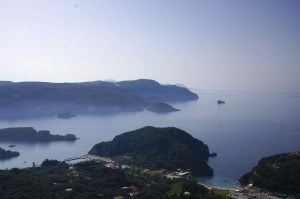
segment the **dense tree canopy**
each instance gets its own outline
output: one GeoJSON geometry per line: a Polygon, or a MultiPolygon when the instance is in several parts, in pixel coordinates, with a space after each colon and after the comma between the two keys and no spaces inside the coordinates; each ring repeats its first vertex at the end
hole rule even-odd
{"type": "Polygon", "coordinates": [[[267,189],[273,191],[281,193],[292,194],[300,194],[300,153],[294,152],[296,153],[285,153],[263,158],[259,161],[258,165],[252,169],[252,171],[246,174],[242,177],[240,181],[244,184],[251,183],[255,186],[267,189]]]}
{"type": "Polygon", "coordinates": [[[94,162],[85,162],[76,164],[72,166],[55,160],[45,160],[40,167],[35,167],[23,169],[0,170],[0,199],[36,199],[40,198],[47,199],[78,199],[111,198],[117,196],[122,196],[126,198],[131,198],[128,193],[133,193],[133,187],[137,188],[137,194],[135,198],[145,199],[178,198],[184,198],[184,192],[189,191],[191,194],[189,198],[216,198],[210,196],[207,189],[193,180],[183,179],[172,180],[167,178],[162,175],[145,172],[143,170],[134,168],[125,170],[108,168],[100,163],[94,162]],[[174,191],[174,187],[178,188],[174,191]]]}
{"type": "Polygon", "coordinates": [[[171,170],[175,170],[178,168],[187,169],[191,169],[194,174],[197,175],[208,176],[213,174],[212,169],[207,165],[206,161],[209,156],[209,151],[208,146],[201,141],[192,137],[191,135],[180,129],[172,127],[166,128],[145,127],[143,128],[116,136],[112,141],[99,143],[92,148],[89,153],[101,156],[107,156],[116,158],[123,161],[123,163],[137,165],[146,168],[156,169],[159,168],[165,168],[171,170]]]}

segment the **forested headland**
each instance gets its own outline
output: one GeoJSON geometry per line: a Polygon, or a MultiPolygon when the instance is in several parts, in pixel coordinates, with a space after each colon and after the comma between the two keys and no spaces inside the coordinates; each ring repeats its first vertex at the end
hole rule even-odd
{"type": "Polygon", "coordinates": [[[253,168],[252,171],[244,175],[239,181],[244,185],[251,183],[254,186],[266,189],[274,192],[281,193],[296,195],[300,196],[300,151],[296,152],[279,154],[268,157],[263,158],[259,161],[258,165],[253,168]]]}
{"type": "Polygon", "coordinates": [[[174,127],[162,128],[158,128],[149,126],[143,128],[121,134],[115,137],[112,141],[96,144],[89,152],[89,154],[114,158],[124,164],[134,165],[145,168],[156,169],[164,168],[170,170],[175,170],[179,168],[184,169],[190,169],[194,175],[201,176],[213,176],[213,170],[208,166],[207,161],[210,155],[208,146],[201,141],[192,137],[191,135],[184,131],[174,127]]]}

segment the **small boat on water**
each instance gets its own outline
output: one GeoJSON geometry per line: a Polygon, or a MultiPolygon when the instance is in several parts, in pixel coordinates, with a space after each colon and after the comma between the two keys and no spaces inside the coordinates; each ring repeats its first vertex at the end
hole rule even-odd
{"type": "Polygon", "coordinates": [[[225,101],[219,100],[216,102],[219,104],[225,104],[225,101]]]}
{"type": "Polygon", "coordinates": [[[70,112],[64,112],[59,114],[58,113],[57,118],[64,119],[69,119],[73,117],[77,117],[75,116],[77,115],[70,112]]]}

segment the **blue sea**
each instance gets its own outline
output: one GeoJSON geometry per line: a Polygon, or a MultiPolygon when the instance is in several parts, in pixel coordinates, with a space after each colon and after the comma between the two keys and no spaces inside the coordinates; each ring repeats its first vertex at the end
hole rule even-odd
{"type": "Polygon", "coordinates": [[[19,151],[21,155],[19,157],[4,161],[0,161],[0,169],[7,169],[15,167],[22,168],[32,166],[33,162],[39,165],[45,158],[63,160],[70,157],[74,157],[87,154],[94,144],[104,141],[108,141],[118,134],[146,126],[166,127],[173,126],[185,130],[194,137],[201,140],[209,146],[210,152],[216,152],[218,156],[209,159],[208,163],[214,170],[214,178],[200,178],[199,181],[216,186],[229,187],[234,187],[239,178],[257,164],[260,158],[274,154],[300,150],[300,93],[274,93],[252,92],[233,92],[193,90],[199,94],[199,100],[190,102],[173,104],[174,107],[181,109],[180,112],[161,114],[152,113],[147,111],[135,113],[128,113],[104,116],[92,116],[82,115],[69,119],[59,119],[55,117],[33,119],[0,120],[0,128],[17,127],[33,127],[38,130],[50,130],[52,134],[63,134],[72,133],[81,139],[74,142],[28,143],[0,142],[0,148],[19,151]],[[226,101],[225,104],[217,105],[219,99],[226,101]],[[16,144],[15,148],[8,148],[12,144],[16,144]]]}

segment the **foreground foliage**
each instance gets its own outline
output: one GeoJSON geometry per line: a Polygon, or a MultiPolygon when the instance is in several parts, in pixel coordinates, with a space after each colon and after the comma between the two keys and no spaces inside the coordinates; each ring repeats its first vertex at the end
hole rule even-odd
{"type": "Polygon", "coordinates": [[[184,192],[191,192],[190,198],[221,198],[210,196],[208,190],[193,180],[182,179],[172,180],[167,178],[160,174],[150,175],[140,169],[133,168],[125,170],[108,168],[100,163],[94,162],[89,162],[79,163],[73,166],[54,160],[45,160],[40,167],[22,169],[0,170],[0,199],[35,199],[39,198],[48,199],[65,199],[72,198],[76,199],[83,198],[87,199],[92,198],[111,198],[117,196],[122,196],[126,198],[131,198],[128,193],[132,192],[131,186],[137,187],[137,194],[134,198],[152,199],[165,198],[184,198],[184,192]],[[124,189],[121,187],[129,187],[124,189]]]}

